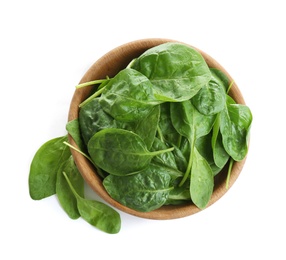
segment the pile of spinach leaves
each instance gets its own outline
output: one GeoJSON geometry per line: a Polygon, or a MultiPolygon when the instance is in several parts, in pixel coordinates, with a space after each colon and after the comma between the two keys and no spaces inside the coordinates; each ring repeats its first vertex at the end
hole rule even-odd
{"type": "MultiPolygon", "coordinates": [[[[194,203],[200,210],[207,206],[213,192],[215,176],[229,163],[229,175],[233,161],[240,161],[246,156],[248,148],[248,139],[252,118],[251,110],[245,105],[238,104],[227,94],[232,84],[223,72],[209,67],[200,53],[195,49],[180,43],[169,42],[149,49],[131,62],[128,66],[113,77],[85,83],[77,86],[77,88],[94,85],[93,93],[80,105],[79,118],[67,123],[67,129],[80,148],[79,152],[85,155],[94,165],[103,182],[104,187],[110,196],[121,204],[138,211],[147,212],[157,209],[164,205],[176,205],[184,203],[194,203]]],[[[99,202],[84,199],[83,181],[70,154],[66,136],[49,141],[40,148],[32,161],[29,179],[30,194],[33,199],[41,199],[56,193],[63,208],[71,218],[83,217],[91,224],[108,233],[117,233],[120,228],[120,215],[111,208],[99,202]]]]}

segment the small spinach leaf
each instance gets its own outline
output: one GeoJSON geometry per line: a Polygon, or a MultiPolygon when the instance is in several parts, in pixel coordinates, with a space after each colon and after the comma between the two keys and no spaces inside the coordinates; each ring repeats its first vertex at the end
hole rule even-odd
{"type": "Polygon", "coordinates": [[[56,193],[56,178],[58,169],[62,163],[68,159],[71,154],[70,150],[67,146],[62,143],[67,140],[67,136],[63,136],[52,139],[43,144],[38,150],[34,156],[30,166],[30,170],[28,182],[29,182],[29,190],[31,198],[35,200],[39,200],[50,196],[56,193]]]}
{"type": "Polygon", "coordinates": [[[119,213],[109,206],[101,202],[93,200],[89,200],[82,197],[78,194],[65,172],[63,172],[64,177],[65,177],[68,184],[75,197],[76,197],[78,210],[82,218],[86,220],[90,224],[107,233],[114,234],[119,232],[121,227],[121,221],[119,213]]]}
{"type": "Polygon", "coordinates": [[[215,78],[213,78],[208,82],[209,83],[202,88],[201,88],[199,92],[192,98],[192,102],[193,104],[200,113],[207,115],[212,115],[216,114],[222,110],[224,108],[225,100],[226,93],[225,92],[224,86],[219,84],[219,82],[215,81],[215,78]]]}
{"type": "Polygon", "coordinates": [[[228,154],[236,161],[240,161],[246,156],[248,149],[248,136],[250,129],[252,121],[252,115],[250,110],[247,106],[239,104],[234,104],[232,99],[227,96],[227,102],[225,108],[221,113],[220,120],[220,130],[222,135],[222,139],[223,145],[228,154]]]}
{"type": "Polygon", "coordinates": [[[75,164],[72,156],[70,156],[68,160],[62,163],[57,173],[56,189],[56,193],[60,203],[62,207],[71,219],[76,219],[80,217],[77,206],[77,202],[76,198],[70,188],[63,174],[64,171],[67,174],[69,179],[77,193],[82,197],[84,196],[84,181],[77,168],[75,164]]]}
{"type": "Polygon", "coordinates": [[[194,158],[191,173],[190,186],[190,190],[191,198],[194,203],[198,208],[202,209],[206,207],[211,197],[213,190],[214,184],[214,180],[213,173],[209,165],[205,159],[199,153],[195,147],[194,152],[194,158]]]}
{"type": "Polygon", "coordinates": [[[66,125],[66,129],[70,135],[71,135],[75,142],[81,150],[85,150],[85,147],[82,140],[79,124],[79,120],[77,117],[76,119],[69,121],[66,125]]]}

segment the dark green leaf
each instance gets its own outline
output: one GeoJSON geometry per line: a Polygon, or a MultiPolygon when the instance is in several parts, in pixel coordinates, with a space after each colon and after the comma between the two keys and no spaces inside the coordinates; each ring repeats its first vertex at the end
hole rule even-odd
{"type": "Polygon", "coordinates": [[[222,140],[224,148],[227,152],[235,161],[239,161],[243,159],[246,155],[248,150],[248,136],[252,120],[252,115],[250,110],[247,106],[239,104],[233,104],[233,100],[230,98],[227,99],[227,104],[225,108],[221,113],[220,120],[220,129],[222,136],[222,140]]]}
{"type": "Polygon", "coordinates": [[[119,232],[121,227],[121,221],[119,213],[109,206],[101,202],[93,200],[88,200],[80,196],[75,189],[72,184],[65,172],[63,174],[67,181],[69,186],[77,200],[77,204],[78,210],[82,218],[90,224],[107,233],[114,234],[119,232]]]}
{"type": "Polygon", "coordinates": [[[202,209],[206,207],[210,199],[213,192],[214,182],[213,172],[212,171],[209,165],[205,159],[200,155],[196,148],[194,150],[194,158],[191,172],[190,189],[191,198],[194,203],[198,208],[202,209]]]}
{"type": "Polygon", "coordinates": [[[105,111],[117,120],[126,122],[135,121],[140,119],[150,113],[150,112],[154,105],[157,105],[162,102],[157,101],[153,94],[153,86],[149,79],[139,72],[132,69],[128,68],[119,72],[107,85],[100,98],[100,104],[105,111]]]}
{"type": "Polygon", "coordinates": [[[62,207],[71,219],[76,219],[80,217],[77,206],[77,200],[75,196],[69,186],[63,174],[65,172],[73,186],[79,196],[84,197],[84,181],[77,168],[75,164],[72,156],[70,156],[68,160],[62,163],[59,169],[57,174],[56,191],[57,196],[62,207]]]}
{"type": "Polygon", "coordinates": [[[200,53],[192,47],[179,43],[168,42],[149,49],[136,59],[132,66],[132,67],[145,75],[152,83],[154,87],[154,94],[156,98],[165,101],[182,101],[187,100],[194,96],[203,86],[207,84],[211,77],[211,73],[204,59],[200,53]]]}
{"type": "Polygon", "coordinates": [[[212,115],[216,114],[221,111],[224,107],[226,98],[225,97],[226,95],[225,90],[223,85],[221,85],[212,78],[207,85],[206,85],[192,98],[192,102],[193,104],[199,112],[205,115],[212,115]]]}
{"type": "Polygon", "coordinates": [[[134,133],[126,130],[120,129],[104,129],[94,135],[90,140],[88,144],[88,150],[91,157],[96,166],[101,168],[107,172],[111,174],[118,175],[125,175],[132,174],[136,172],[140,171],[147,167],[153,157],[159,154],[173,150],[173,148],[168,149],[159,151],[150,152],[141,137],[134,133]]]}
{"type": "Polygon", "coordinates": [[[122,177],[111,175],[108,176],[104,179],[103,184],[110,196],[122,204],[130,208],[134,209],[138,211],[146,212],[157,209],[163,205],[166,201],[168,197],[170,190],[169,185],[171,178],[167,173],[166,175],[164,168],[159,167],[161,166],[151,164],[147,169],[137,174],[122,177]]]}
{"type": "Polygon", "coordinates": [[[67,136],[52,139],[42,145],[35,154],[33,159],[31,163],[29,177],[29,190],[31,198],[35,200],[39,200],[50,196],[56,193],[56,180],[57,172],[61,164],[68,159],[71,154],[69,147],[68,147],[62,143],[67,140],[67,136]]]}
{"type": "Polygon", "coordinates": [[[70,135],[71,135],[75,142],[78,146],[81,149],[79,150],[84,150],[84,146],[81,135],[79,124],[79,120],[77,117],[76,119],[69,121],[66,125],[66,129],[70,135]]]}

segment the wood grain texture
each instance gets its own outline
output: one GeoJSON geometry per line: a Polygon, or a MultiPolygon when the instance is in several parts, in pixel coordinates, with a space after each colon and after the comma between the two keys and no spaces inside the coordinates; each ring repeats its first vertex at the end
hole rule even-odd
{"type": "MultiPolygon", "coordinates": [[[[164,219],[172,219],[184,217],[194,214],[200,211],[193,203],[176,206],[164,206],[151,212],[139,212],[122,205],[110,197],[103,187],[101,178],[97,174],[92,164],[83,156],[72,149],[71,152],[79,170],[85,180],[92,189],[109,204],[122,211],[135,216],[144,218],[161,220],[164,219]]],[[[131,60],[137,57],[150,48],[166,42],[175,41],[168,39],[152,38],[154,39],[143,39],[124,44],[112,50],[103,56],[91,66],[82,78],[79,83],[82,83],[98,79],[103,79],[107,76],[112,77],[128,65],[131,60]]],[[[68,121],[78,118],[79,108],[79,104],[88,97],[92,87],[84,87],[86,88],[77,89],[74,94],[71,103],[68,117],[68,121]]],[[[225,168],[216,177],[214,191],[207,208],[221,198],[227,191],[226,184],[227,168],[225,168]]],[[[238,177],[244,165],[246,158],[242,161],[238,162],[234,162],[229,182],[229,188],[232,186],[238,177]]],[[[210,56],[197,48],[196,48],[203,56],[209,66],[213,68],[217,68],[224,72],[229,78],[231,82],[233,80],[227,71],[216,61],[210,56]]],[[[236,84],[234,83],[229,93],[236,102],[241,104],[245,104],[242,94],[236,84]]],[[[72,145],[76,146],[74,141],[69,135],[69,140],[72,145]]]]}

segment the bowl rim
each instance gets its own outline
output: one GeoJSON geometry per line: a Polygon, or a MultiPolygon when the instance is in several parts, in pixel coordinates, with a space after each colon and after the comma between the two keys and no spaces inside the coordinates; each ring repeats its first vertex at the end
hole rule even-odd
{"type": "MultiPolygon", "coordinates": [[[[97,175],[93,165],[82,155],[71,148],[71,153],[79,171],[84,179],[94,192],[102,198],[106,202],[120,211],[142,218],[162,220],[163,219],[174,219],[189,216],[207,208],[220,199],[232,186],[240,174],[245,163],[247,156],[241,161],[234,162],[230,176],[228,186],[226,190],[226,182],[227,168],[223,169],[215,178],[215,185],[213,193],[207,206],[203,209],[197,208],[193,203],[189,203],[182,205],[168,205],[149,212],[140,212],[127,207],[114,200],[106,191],[99,176],[97,175]]],[[[238,104],[245,104],[244,99],[237,85],[230,75],[216,60],[206,53],[198,48],[186,43],[170,39],[160,38],[147,38],[133,41],[123,44],[111,50],[105,54],[95,62],[91,66],[82,77],[79,83],[82,83],[97,79],[104,78],[107,76],[113,76],[122,69],[126,67],[132,59],[130,57],[136,58],[145,51],[150,48],[166,42],[180,42],[198,50],[203,56],[209,67],[217,68],[226,74],[231,82],[233,82],[229,94],[238,104]]],[[[68,122],[78,118],[79,104],[90,94],[91,87],[76,89],[71,100],[68,116],[68,122]]],[[[76,143],[72,137],[68,134],[68,138],[71,145],[77,147],[76,143]]]]}

